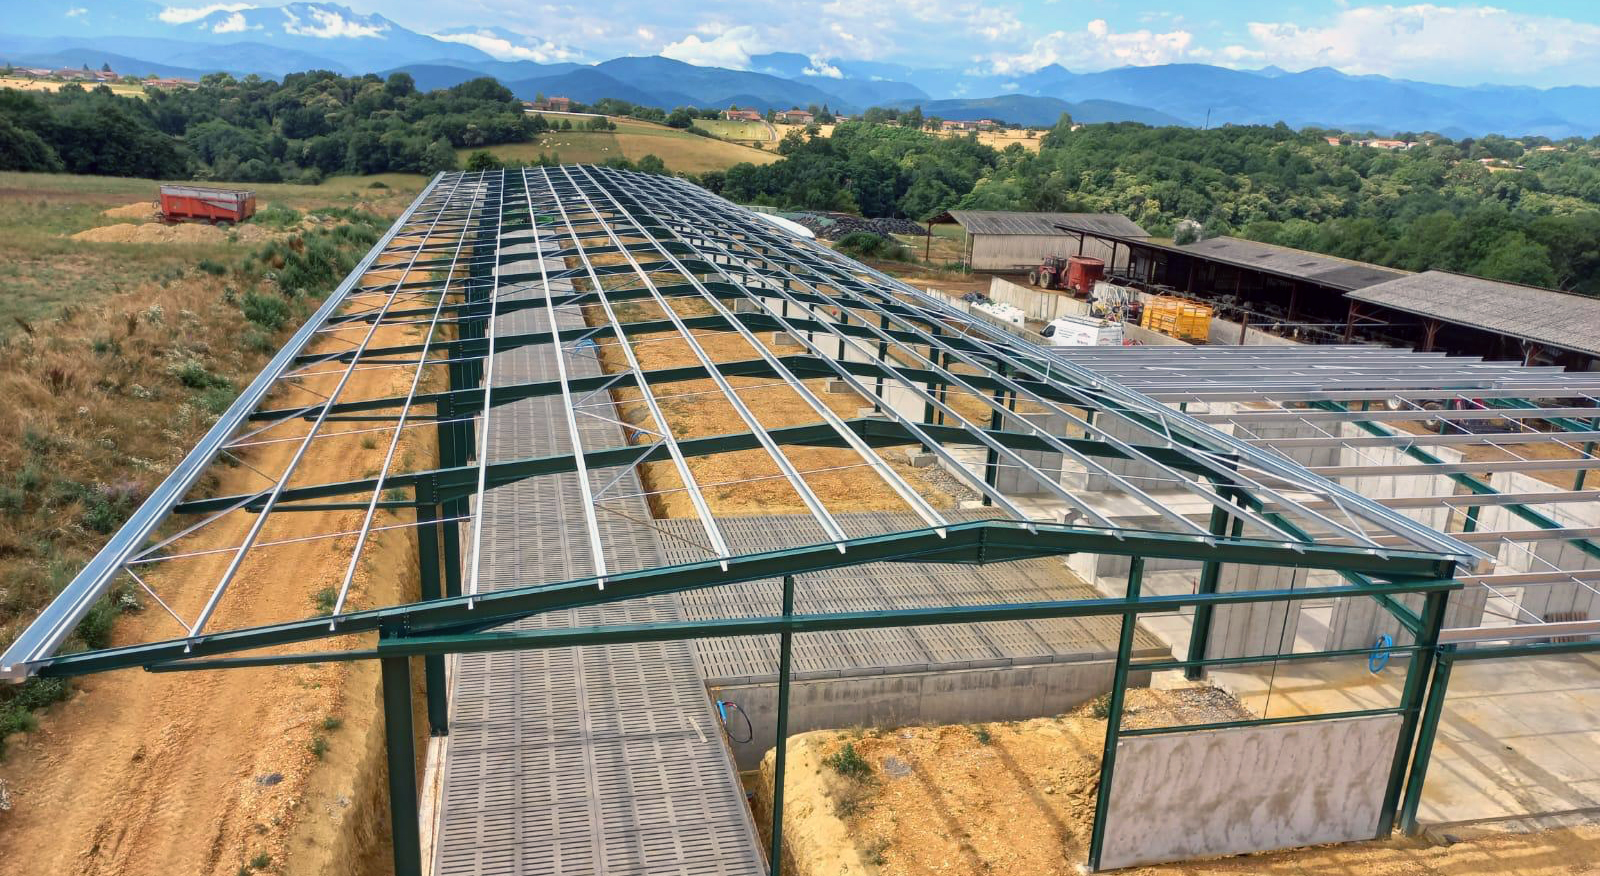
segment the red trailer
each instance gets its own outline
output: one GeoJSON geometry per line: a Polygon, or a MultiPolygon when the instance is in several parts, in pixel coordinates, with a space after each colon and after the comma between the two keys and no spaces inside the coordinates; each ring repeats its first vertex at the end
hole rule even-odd
{"type": "Polygon", "coordinates": [[[186,221],[204,222],[215,225],[240,223],[254,215],[256,208],[255,192],[241,190],[231,190],[179,185],[161,185],[158,218],[167,223],[186,221]]]}
{"type": "Polygon", "coordinates": [[[1082,256],[1073,256],[1069,260],[1067,287],[1085,294],[1093,292],[1095,282],[1103,278],[1105,269],[1105,264],[1101,259],[1082,256]]]}

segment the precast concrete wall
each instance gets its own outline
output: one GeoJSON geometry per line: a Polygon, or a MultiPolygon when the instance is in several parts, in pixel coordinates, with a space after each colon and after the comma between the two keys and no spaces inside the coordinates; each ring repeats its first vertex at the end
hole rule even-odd
{"type": "MultiPolygon", "coordinates": [[[[1587,570],[1600,568],[1600,559],[1589,555],[1570,541],[1560,539],[1514,544],[1502,543],[1498,548],[1496,569],[1503,573],[1544,572],[1555,570],[1587,570]]],[[[1558,615],[1588,619],[1600,617],[1600,599],[1592,588],[1576,582],[1530,585],[1521,588],[1519,608],[1543,620],[1558,615]]],[[[1600,527],[1600,503],[1569,503],[1533,507],[1540,513],[1570,527],[1600,527]]],[[[1540,528],[1502,506],[1484,506],[1479,513],[1479,531],[1526,531],[1540,528]]],[[[1492,475],[1491,484],[1499,492],[1512,493],[1560,492],[1564,489],[1523,473],[1503,472],[1492,475]]],[[[1518,613],[1517,622],[1532,622],[1528,615],[1518,613]]]]}
{"type": "MultiPolygon", "coordinates": [[[[1110,690],[1114,671],[1114,660],[1095,660],[916,673],[868,675],[791,682],[788,719],[790,734],[815,730],[863,726],[892,727],[923,723],[946,724],[1018,720],[1060,714],[1110,690]]],[[[774,683],[726,684],[710,683],[713,697],[734,702],[751,720],[751,738],[744,742],[729,740],[739,769],[756,769],[762,756],[775,745],[777,687],[774,683]]],[[[1132,687],[1148,687],[1150,672],[1131,672],[1128,683],[1132,687]]]]}
{"type": "Polygon", "coordinates": [[[1385,716],[1120,738],[1112,781],[1101,867],[1108,869],[1374,838],[1400,727],[1400,716],[1385,716]]]}
{"type": "Polygon", "coordinates": [[[1086,300],[1077,299],[1070,294],[1023,285],[996,276],[991,278],[988,294],[993,301],[1014,306],[1022,310],[1028,319],[1046,322],[1065,316],[1088,316],[1090,308],[1086,300]]]}
{"type": "MultiPolygon", "coordinates": [[[[1214,658],[1274,655],[1291,650],[1296,640],[1300,620],[1301,602],[1274,601],[1214,607],[1205,657],[1214,658]]],[[[1302,588],[1306,586],[1307,570],[1298,568],[1231,564],[1224,564],[1219,569],[1217,590],[1224,593],[1231,592],[1302,588]]],[[[1067,557],[1067,566],[1107,597],[1118,597],[1124,595],[1131,559],[1125,556],[1078,553],[1067,557]]],[[[1161,583],[1151,586],[1150,593],[1195,592],[1202,570],[1202,564],[1192,561],[1150,558],[1145,561],[1146,577],[1160,576],[1161,583]],[[1186,586],[1176,586],[1173,580],[1175,574],[1186,578],[1186,586]]]]}
{"type": "MultiPolygon", "coordinates": [[[[1372,599],[1345,598],[1333,601],[1326,649],[1371,648],[1382,634],[1398,644],[1410,644],[1411,636],[1391,613],[1372,599]]],[[[1387,498],[1455,495],[1457,486],[1447,475],[1363,475],[1338,478],[1342,485],[1364,496],[1380,501],[1387,498]]],[[[1474,627],[1481,622],[1488,592],[1480,588],[1469,588],[1450,595],[1444,623],[1446,627],[1474,627]]],[[[1381,466],[1412,464],[1418,462],[1400,448],[1384,447],[1342,448],[1340,459],[1328,464],[1381,466]]],[[[1437,530],[1444,530],[1453,513],[1447,508],[1402,509],[1397,512],[1437,530]]],[[[1448,447],[1429,448],[1429,452],[1448,463],[1461,461],[1461,453],[1448,447]]],[[[1414,594],[1398,597],[1399,601],[1415,611],[1421,611],[1426,597],[1414,594]]],[[[1368,434],[1349,423],[1343,425],[1345,435],[1352,436],[1368,434]]]]}

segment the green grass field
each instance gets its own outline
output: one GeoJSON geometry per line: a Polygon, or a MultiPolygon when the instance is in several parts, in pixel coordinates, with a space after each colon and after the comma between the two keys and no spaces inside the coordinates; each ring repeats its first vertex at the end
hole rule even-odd
{"type": "MultiPolygon", "coordinates": [[[[70,304],[94,304],[104,297],[149,282],[181,276],[203,258],[223,258],[253,245],[244,243],[173,243],[156,245],[90,242],[71,239],[73,234],[94,227],[132,221],[102,215],[105,210],[155,198],[159,181],[95,176],[0,172],[0,338],[19,329],[19,322],[51,317],[70,304]]],[[[302,211],[326,207],[356,207],[387,215],[398,215],[426,183],[421,176],[393,174],[370,177],[335,177],[319,186],[214,183],[220,186],[247,188],[257,192],[259,210],[277,204],[302,211]]]]}
{"type": "MultiPolygon", "coordinates": [[[[613,132],[546,132],[534,142],[493,146],[488,150],[505,160],[536,161],[541,155],[556,156],[564,163],[600,163],[619,156],[636,161],[651,153],[662,159],[670,171],[700,173],[710,170],[723,170],[741,162],[768,163],[779,159],[777,154],[694,134],[660,125],[629,119],[615,119],[617,130],[613,132]]],[[[463,161],[474,149],[462,149],[457,152],[463,161]]]]}

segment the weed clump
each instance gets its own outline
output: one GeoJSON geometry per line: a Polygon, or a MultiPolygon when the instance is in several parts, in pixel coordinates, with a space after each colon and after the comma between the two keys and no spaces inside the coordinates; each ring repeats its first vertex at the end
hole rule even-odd
{"type": "Polygon", "coordinates": [[[860,781],[871,777],[873,771],[871,765],[862,757],[853,744],[848,742],[833,754],[824,759],[823,763],[845,778],[860,781]]]}

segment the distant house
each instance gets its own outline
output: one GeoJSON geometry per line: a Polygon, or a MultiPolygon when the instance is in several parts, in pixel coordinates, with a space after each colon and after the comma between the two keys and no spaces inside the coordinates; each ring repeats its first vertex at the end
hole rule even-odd
{"type": "Polygon", "coordinates": [[[971,121],[957,120],[942,120],[941,125],[942,129],[946,131],[958,131],[975,130],[979,124],[971,121]]]}
{"type": "Polygon", "coordinates": [[[790,124],[810,124],[813,120],[813,114],[805,110],[795,109],[791,109],[779,113],[778,117],[780,121],[790,124]]]}
{"type": "Polygon", "coordinates": [[[195,87],[197,83],[187,80],[175,78],[160,78],[156,79],[147,80],[146,85],[153,87],[165,89],[171,89],[195,87]]]}
{"type": "Polygon", "coordinates": [[[1366,141],[1365,145],[1375,148],[1396,151],[1405,150],[1411,148],[1414,144],[1408,141],[1388,139],[1375,139],[1366,141]]]}
{"type": "Polygon", "coordinates": [[[1000,123],[989,119],[981,119],[975,124],[979,130],[988,131],[996,130],[1001,127],[1000,123]]]}
{"type": "Polygon", "coordinates": [[[1328,145],[1337,146],[1341,145],[1341,138],[1337,136],[1325,136],[1325,141],[1328,145]]]}
{"type": "Polygon", "coordinates": [[[758,122],[762,120],[762,115],[758,111],[750,110],[729,109],[724,112],[724,118],[731,121],[749,121],[758,122]]]}
{"type": "Polygon", "coordinates": [[[536,111],[570,112],[572,101],[567,97],[550,97],[528,102],[528,107],[536,111]]]}

